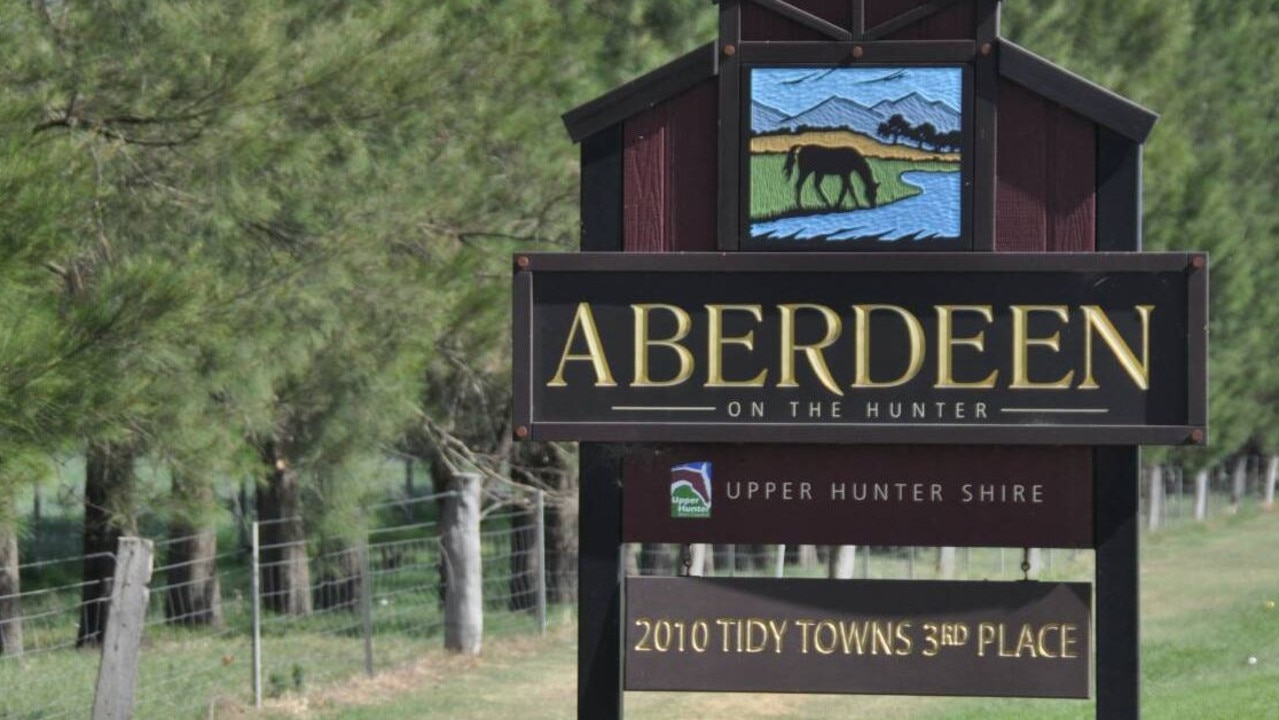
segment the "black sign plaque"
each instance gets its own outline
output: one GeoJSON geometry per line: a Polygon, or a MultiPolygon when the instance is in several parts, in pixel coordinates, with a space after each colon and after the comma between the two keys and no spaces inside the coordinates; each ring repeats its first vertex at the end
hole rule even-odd
{"type": "Polygon", "coordinates": [[[752,579],[644,578],[627,579],[625,685],[628,690],[825,693],[1075,698],[1090,697],[1090,585],[1023,582],[847,581],[752,579]]]}
{"type": "Polygon", "coordinates": [[[617,442],[715,442],[1097,444],[1175,444],[1203,442],[1206,419],[1206,258],[1196,254],[729,254],[594,254],[523,255],[516,258],[514,343],[516,436],[536,439],[617,442]]]}

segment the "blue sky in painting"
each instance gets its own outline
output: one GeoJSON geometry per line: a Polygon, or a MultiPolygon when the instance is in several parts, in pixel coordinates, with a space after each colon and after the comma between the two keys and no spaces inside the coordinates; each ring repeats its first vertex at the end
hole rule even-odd
{"type": "Polygon", "coordinates": [[[941,101],[958,112],[962,103],[962,69],[953,67],[864,67],[842,68],[818,67],[788,67],[784,68],[756,68],[751,71],[751,95],[753,100],[791,115],[797,115],[833,97],[841,97],[869,107],[886,100],[896,100],[915,93],[931,101],[941,101]]]}

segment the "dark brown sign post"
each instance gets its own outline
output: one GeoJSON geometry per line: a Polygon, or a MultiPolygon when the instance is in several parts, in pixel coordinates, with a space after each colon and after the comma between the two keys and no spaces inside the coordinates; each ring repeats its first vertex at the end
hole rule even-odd
{"type": "MultiPolygon", "coordinates": [[[[976,534],[952,502],[971,484],[1014,493],[1026,469],[1065,452],[1070,470],[1044,475],[1040,499],[1069,514],[1091,489],[1091,537],[1082,539],[1076,519],[1062,520],[1051,546],[1091,542],[1096,551],[1095,647],[1068,642],[1087,622],[1087,588],[1023,583],[962,602],[968,584],[954,584],[949,608],[927,606],[883,638],[894,650],[864,683],[808,685],[822,691],[1087,695],[1088,653],[1093,655],[1098,718],[1138,718],[1137,529],[1137,443],[1204,443],[1204,258],[1188,254],[1165,267],[1160,260],[1098,258],[1087,264],[1093,283],[1045,254],[1039,267],[998,253],[1132,253],[1141,249],[1141,150],[1155,115],[999,37],[999,0],[719,0],[718,40],[565,115],[566,126],[582,148],[582,250],[586,253],[727,253],[723,256],[680,255],[685,268],[635,288],[632,275],[663,261],[516,260],[517,437],[581,439],[579,718],[621,719],[623,680],[723,673],[710,650],[712,620],[729,622],[719,639],[754,647],[759,628],[730,624],[757,611],[829,650],[831,638],[875,617],[875,596],[923,602],[925,588],[905,583],[874,591],[861,584],[707,584],[684,578],[629,583],[629,609],[648,612],[649,645],[675,643],[675,621],[708,652],[684,657],[640,650],[643,617],[623,618],[623,459],[628,457],[626,496],[656,482],[664,493],[627,504],[629,537],[675,537],[648,515],[664,506],[695,515],[706,510],[655,457],[675,451],[683,462],[712,462],[717,477],[749,495],[752,479],[723,456],[724,446],[629,449],[599,442],[750,443],[764,494],[804,491],[891,483],[883,513],[952,523],[958,539],[976,534]],[[891,456],[891,449],[829,446],[880,442],[943,458],[942,444],[1020,446],[952,449],[991,453],[989,481],[924,464],[884,464],[892,479],[834,475],[824,462],[854,451],[873,464],[891,456]],[[928,687],[904,688],[894,668],[913,661],[926,623],[951,627],[943,679],[928,687]],[[932,263],[931,277],[861,295],[887,267],[904,278],[932,263]],[[996,647],[998,627],[1017,630],[1011,658],[979,654],[996,647]],[[809,453],[790,476],[775,458],[809,453]],[[682,414],[714,406],[714,422],[690,421],[682,414]],[[1153,263],[1164,276],[1115,276],[1153,263]],[[762,375],[763,388],[717,386],[762,375]],[[731,257],[739,251],[771,253],[771,262],[731,257]],[[1043,605],[1036,595],[1072,598],[1070,606],[1043,605]],[[880,415],[867,417],[867,394],[877,394],[880,415]],[[879,253],[917,254],[919,267],[879,253]],[[856,274],[857,284],[815,278],[856,274]],[[772,290],[777,279],[794,290],[786,297],[772,290]],[[558,274],[554,284],[536,280],[546,269],[558,274]],[[952,387],[992,379],[994,388],[952,387]],[[827,258],[854,251],[858,263],[827,258]]],[[[734,520],[766,506],[730,503],[722,485],[705,517],[680,519],[735,536],[734,520]]],[[[993,502],[1016,526],[1037,508],[993,502]]],[[[819,527],[830,503],[808,507],[819,527]]],[[[908,544],[940,541],[943,533],[922,533],[908,544]]],[[[817,672],[863,667],[830,661],[817,672]]],[[[1030,533],[1016,545],[1050,545],[1030,533]]]]}

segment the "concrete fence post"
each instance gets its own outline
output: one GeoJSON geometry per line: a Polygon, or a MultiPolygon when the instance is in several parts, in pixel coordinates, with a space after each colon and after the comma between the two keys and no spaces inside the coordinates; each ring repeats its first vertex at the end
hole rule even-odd
{"type": "Polygon", "coordinates": [[[445,649],[469,655],[479,654],[482,645],[483,611],[480,523],[481,489],[482,485],[481,476],[473,473],[459,473],[454,478],[454,493],[446,499],[442,521],[442,538],[445,561],[446,582],[445,599],[445,649]]]}
{"type": "Polygon", "coordinates": [[[133,537],[124,537],[119,540],[115,570],[106,625],[103,636],[102,651],[92,715],[92,720],[126,720],[132,717],[142,638],[149,598],[149,584],[152,576],[154,547],[151,541],[133,537]]]}

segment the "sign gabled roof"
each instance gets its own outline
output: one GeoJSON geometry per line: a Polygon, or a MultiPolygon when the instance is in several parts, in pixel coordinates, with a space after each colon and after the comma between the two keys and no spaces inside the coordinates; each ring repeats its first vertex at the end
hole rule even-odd
{"type": "Polygon", "coordinates": [[[681,93],[718,74],[715,43],[708,43],[656,69],[564,114],[562,118],[573,141],[577,142],[681,93]]]}
{"type": "MultiPolygon", "coordinates": [[[[998,44],[1000,75],[1138,144],[1144,143],[1158,118],[1157,114],[1140,105],[1071,72],[1006,39],[1000,38],[998,44]]],[[[659,68],[613,90],[564,114],[562,118],[572,140],[578,142],[718,75],[716,43],[709,43],[659,68]]]]}
{"type": "Polygon", "coordinates": [[[1159,116],[1138,104],[1065,69],[1006,39],[1001,39],[999,47],[999,70],[1001,76],[1077,113],[1099,125],[1106,127],[1138,144],[1145,143],[1159,116]]]}

